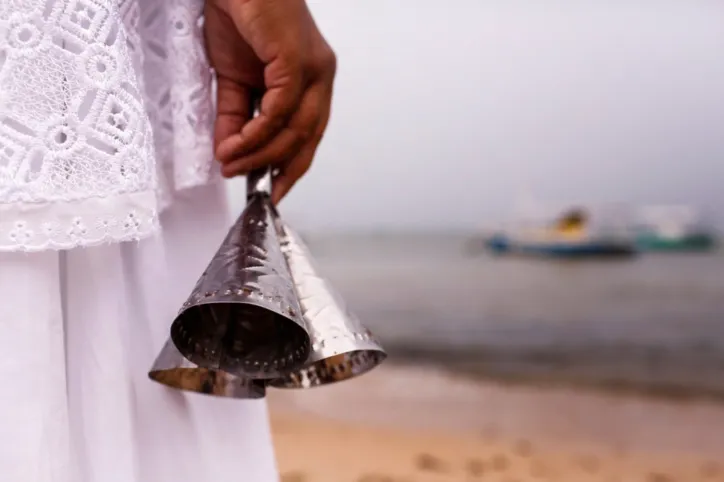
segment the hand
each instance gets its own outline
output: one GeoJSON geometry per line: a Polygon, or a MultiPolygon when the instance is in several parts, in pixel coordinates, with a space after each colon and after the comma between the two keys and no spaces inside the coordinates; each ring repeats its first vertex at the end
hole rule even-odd
{"type": "Polygon", "coordinates": [[[334,79],[336,71],[336,57],[316,26],[304,0],[207,0],[205,11],[205,27],[206,45],[210,63],[216,72],[218,83],[218,111],[215,126],[215,149],[217,158],[222,164],[222,174],[227,177],[243,175],[254,169],[267,166],[274,166],[272,199],[276,204],[308,170],[329,120],[334,79]],[[252,101],[261,95],[259,115],[253,118],[252,101]]]}

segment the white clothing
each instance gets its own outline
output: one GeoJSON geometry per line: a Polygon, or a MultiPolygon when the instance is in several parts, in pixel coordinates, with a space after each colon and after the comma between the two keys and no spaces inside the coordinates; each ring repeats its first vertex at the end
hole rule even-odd
{"type": "Polygon", "coordinates": [[[217,183],[176,193],[173,205],[161,215],[162,234],[134,243],[121,243],[58,252],[0,253],[0,329],[4,342],[0,357],[0,474],[2,482],[274,482],[278,481],[265,402],[222,399],[200,394],[181,392],[150,381],[146,374],[168,335],[170,323],[223,238],[229,225],[223,189],[217,183]]]}
{"type": "Polygon", "coordinates": [[[217,175],[212,153],[213,107],[211,73],[204,53],[201,21],[204,0],[1,0],[0,5],[0,251],[33,251],[68,248],[144,238],[157,229],[157,213],[166,207],[177,190],[205,184],[217,175]]]}
{"type": "Polygon", "coordinates": [[[0,0],[0,307],[0,329],[4,342],[0,359],[0,479],[4,482],[269,482],[278,481],[265,401],[227,400],[179,392],[148,380],[147,372],[167,338],[171,321],[225,235],[229,224],[223,192],[213,165],[211,75],[204,53],[200,21],[204,0],[0,0]]]}

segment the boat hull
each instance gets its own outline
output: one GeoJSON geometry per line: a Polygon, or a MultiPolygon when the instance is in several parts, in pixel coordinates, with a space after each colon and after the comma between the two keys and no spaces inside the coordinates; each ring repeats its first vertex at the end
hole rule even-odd
{"type": "Polygon", "coordinates": [[[677,238],[669,238],[653,235],[642,235],[637,240],[638,248],[644,251],[655,252],[707,252],[713,250],[717,245],[715,237],[708,234],[694,234],[677,238]]]}
{"type": "Polygon", "coordinates": [[[514,241],[502,236],[494,236],[486,241],[486,246],[488,250],[497,255],[512,254],[540,257],[569,258],[584,258],[629,257],[637,254],[636,246],[631,243],[612,241],[592,241],[571,243],[565,242],[528,242],[514,241]]]}

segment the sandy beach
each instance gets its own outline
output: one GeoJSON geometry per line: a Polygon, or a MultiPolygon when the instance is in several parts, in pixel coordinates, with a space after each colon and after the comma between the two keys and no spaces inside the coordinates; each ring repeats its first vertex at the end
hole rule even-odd
{"type": "Polygon", "coordinates": [[[269,396],[278,461],[284,482],[467,482],[481,480],[505,482],[547,481],[658,482],[724,481],[724,406],[708,402],[675,402],[557,388],[508,386],[453,377],[443,371],[387,365],[355,381],[306,391],[270,391],[269,396]]]}

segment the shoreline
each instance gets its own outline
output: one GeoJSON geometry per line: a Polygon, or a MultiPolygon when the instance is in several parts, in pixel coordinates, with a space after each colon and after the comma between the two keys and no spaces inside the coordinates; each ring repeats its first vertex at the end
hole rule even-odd
{"type": "Polygon", "coordinates": [[[463,378],[473,382],[495,384],[507,387],[532,387],[542,389],[566,389],[605,395],[648,398],[654,401],[687,402],[709,402],[724,405],[724,378],[709,376],[703,380],[700,374],[688,372],[674,376],[662,367],[647,367],[631,363],[626,366],[626,371],[617,373],[608,366],[602,368],[593,366],[586,369],[572,369],[560,368],[566,363],[575,364],[575,360],[565,362],[565,353],[560,355],[560,360],[552,360],[553,356],[546,357],[547,353],[532,351],[528,358],[513,351],[497,358],[493,355],[472,360],[471,357],[443,353],[435,355],[423,350],[398,350],[393,352],[397,359],[391,363],[400,367],[422,366],[447,372],[450,376],[463,378]]]}
{"type": "Polygon", "coordinates": [[[384,366],[356,380],[302,391],[270,390],[269,399],[280,469],[289,482],[377,482],[468,481],[493,475],[502,482],[542,480],[581,482],[592,480],[629,482],[724,481],[724,406],[703,402],[682,403],[637,397],[584,392],[566,389],[499,385],[469,380],[425,367],[384,366]]]}

